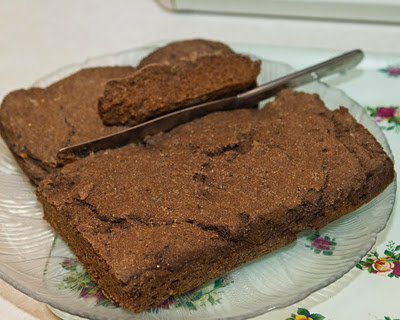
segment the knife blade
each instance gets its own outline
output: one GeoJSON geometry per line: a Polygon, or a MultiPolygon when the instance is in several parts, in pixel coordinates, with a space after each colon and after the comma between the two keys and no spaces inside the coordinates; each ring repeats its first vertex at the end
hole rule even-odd
{"type": "Polygon", "coordinates": [[[245,92],[229,97],[207,102],[172,112],[110,135],[106,136],[83,143],[62,148],[57,152],[57,157],[64,160],[70,160],[87,156],[91,153],[106,149],[118,148],[130,143],[141,143],[146,136],[168,131],[177,126],[214,112],[232,110],[240,108],[253,108],[258,102],[274,95],[281,90],[285,88],[294,88],[317,80],[326,76],[353,68],[359,64],[365,55],[361,50],[357,49],[345,53],[325,61],[290,74],[264,84],[245,92]]]}

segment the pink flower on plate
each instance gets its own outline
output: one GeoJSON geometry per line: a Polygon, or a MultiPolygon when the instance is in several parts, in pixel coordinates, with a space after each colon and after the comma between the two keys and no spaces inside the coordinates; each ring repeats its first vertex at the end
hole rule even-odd
{"type": "Polygon", "coordinates": [[[396,76],[400,76],[400,66],[392,66],[387,68],[387,72],[389,75],[396,76]]]}
{"type": "Polygon", "coordinates": [[[394,275],[400,276],[400,261],[395,261],[394,264],[392,271],[394,275]]]}
{"type": "Polygon", "coordinates": [[[171,305],[175,304],[177,301],[177,299],[173,296],[172,296],[169,298],[160,305],[158,307],[162,309],[169,309],[171,305]]]}
{"type": "Polygon", "coordinates": [[[311,244],[312,247],[322,250],[330,250],[331,248],[331,241],[326,239],[322,237],[317,237],[319,238],[314,239],[311,244]]]}
{"type": "Polygon", "coordinates": [[[89,294],[89,290],[86,288],[82,288],[82,290],[80,292],[80,297],[82,298],[86,298],[91,297],[91,294],[89,294]]]}
{"type": "Polygon", "coordinates": [[[396,109],[393,107],[379,107],[377,110],[377,116],[383,118],[389,118],[394,116],[396,112],[396,109]]]}

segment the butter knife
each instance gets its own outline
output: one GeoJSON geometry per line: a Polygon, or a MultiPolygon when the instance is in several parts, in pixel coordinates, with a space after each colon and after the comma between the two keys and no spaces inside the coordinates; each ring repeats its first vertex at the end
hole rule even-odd
{"type": "Polygon", "coordinates": [[[353,68],[360,63],[364,56],[363,51],[357,49],[345,53],[325,61],[266,83],[248,91],[233,96],[212,101],[189,107],[169,113],[113,134],[89,141],[84,143],[78,144],[63,148],[58,151],[57,157],[61,159],[68,160],[84,157],[93,152],[106,149],[116,148],[131,143],[141,143],[146,136],[157,134],[162,131],[166,132],[177,126],[185,123],[197,118],[213,112],[231,110],[241,108],[251,108],[257,105],[258,102],[274,95],[281,90],[285,88],[294,88],[314,81],[326,76],[353,68]]]}

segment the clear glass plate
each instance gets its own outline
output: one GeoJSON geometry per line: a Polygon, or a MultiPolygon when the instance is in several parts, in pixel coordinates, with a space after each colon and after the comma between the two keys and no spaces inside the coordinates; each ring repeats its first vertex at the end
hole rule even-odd
{"type": "MultiPolygon", "coordinates": [[[[89,278],[66,245],[42,218],[42,209],[35,196],[34,188],[19,168],[4,142],[0,138],[0,277],[24,293],[49,305],[55,313],[65,318],[75,319],[79,317],[95,319],[244,319],[292,304],[335,281],[347,272],[365,255],[375,242],[377,233],[384,228],[392,210],[396,186],[394,182],[379,196],[355,212],[349,214],[318,231],[303,232],[295,243],[242,266],[226,275],[188,293],[171,299],[160,307],[137,314],[124,310],[103,297],[94,283],[89,278]]],[[[334,109],[342,105],[348,107],[355,118],[371,131],[393,159],[388,143],[381,131],[358,104],[341,91],[320,82],[316,82],[298,89],[320,94],[329,109],[334,109]]],[[[155,47],[146,47],[91,59],[62,69],[35,82],[34,86],[46,86],[84,67],[104,65],[134,65],[155,47]]],[[[263,60],[259,84],[291,72],[292,68],[286,64],[263,60]]]]}

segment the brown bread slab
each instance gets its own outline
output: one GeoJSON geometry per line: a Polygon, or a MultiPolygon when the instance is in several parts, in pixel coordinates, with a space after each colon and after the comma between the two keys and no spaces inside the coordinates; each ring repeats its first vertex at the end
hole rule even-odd
{"type": "Polygon", "coordinates": [[[239,93],[255,86],[257,76],[260,71],[260,61],[252,61],[249,57],[237,54],[207,55],[198,57],[193,61],[184,59],[177,64],[170,65],[162,64],[150,64],[140,69],[132,76],[122,79],[108,82],[105,87],[104,94],[99,100],[99,113],[105,125],[123,125],[132,126],[153,118],[181,108],[239,93]]]}
{"type": "Polygon", "coordinates": [[[242,264],[295,241],[297,234],[306,229],[318,229],[361,206],[383,191],[394,178],[393,163],[372,135],[343,108],[333,111],[327,110],[318,96],[286,90],[262,110],[251,109],[214,113],[181,126],[168,133],[147,141],[146,145],[130,145],[117,149],[104,151],[65,166],[55,174],[47,176],[39,185],[37,194],[44,207],[44,217],[66,241],[92,277],[109,298],[136,312],[158,305],[172,295],[182,293],[221,275],[242,264]]]}
{"type": "Polygon", "coordinates": [[[57,82],[44,89],[40,88],[22,89],[11,92],[3,100],[0,110],[0,133],[21,167],[35,185],[47,174],[54,171],[59,165],[56,155],[58,150],[62,147],[86,141],[119,131],[120,127],[105,127],[97,114],[97,101],[104,89],[104,84],[111,79],[127,76],[133,73],[134,67],[99,67],[84,69],[57,82]]]}

